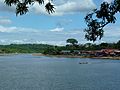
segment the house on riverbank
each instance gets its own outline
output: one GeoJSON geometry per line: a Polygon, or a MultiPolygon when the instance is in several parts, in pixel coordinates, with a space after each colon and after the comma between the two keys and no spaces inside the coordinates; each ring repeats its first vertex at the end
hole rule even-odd
{"type": "Polygon", "coordinates": [[[120,50],[116,49],[104,49],[100,50],[95,50],[91,51],[79,50],[71,50],[73,51],[67,50],[62,50],[61,53],[63,55],[71,55],[84,56],[90,56],[97,57],[110,56],[120,56],[120,50]]]}

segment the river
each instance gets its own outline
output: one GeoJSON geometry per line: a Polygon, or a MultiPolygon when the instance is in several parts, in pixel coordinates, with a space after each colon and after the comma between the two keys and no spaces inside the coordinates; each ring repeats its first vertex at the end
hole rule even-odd
{"type": "Polygon", "coordinates": [[[20,55],[14,55],[4,56],[0,56],[0,90],[119,90],[120,88],[120,60],[115,60],[97,59],[93,59],[85,58],[87,59],[73,58],[61,58],[53,57],[37,56],[33,56],[29,54],[22,54],[20,55]],[[79,64],[79,62],[88,62],[88,64],[79,64]]]}

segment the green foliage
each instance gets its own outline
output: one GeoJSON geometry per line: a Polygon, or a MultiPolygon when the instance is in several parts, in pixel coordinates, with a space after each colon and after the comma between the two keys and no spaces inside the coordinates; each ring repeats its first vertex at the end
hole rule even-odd
{"type": "MultiPolygon", "coordinates": [[[[29,7],[33,5],[34,5],[34,3],[44,4],[44,0],[5,0],[4,3],[9,6],[15,6],[16,8],[16,15],[21,15],[25,14],[29,11],[29,7]]],[[[54,5],[51,4],[50,0],[49,1],[45,6],[46,11],[50,14],[51,13],[56,12],[54,10],[54,8],[55,10],[54,5]]]]}
{"type": "Polygon", "coordinates": [[[92,50],[93,50],[110,49],[108,48],[116,49],[120,49],[120,41],[116,42],[118,43],[102,43],[97,45],[95,44],[90,43],[82,44],[77,45],[77,46],[78,47],[69,45],[63,46],[58,46],[43,44],[16,44],[4,45],[0,45],[0,53],[40,53],[52,55],[58,55],[62,54],[60,52],[63,50],[73,51],[76,50],[87,50],[85,51],[92,50]]]}
{"type": "Polygon", "coordinates": [[[72,38],[68,39],[67,38],[66,42],[72,44],[73,46],[77,44],[78,42],[76,39],[72,38]]]}
{"type": "Polygon", "coordinates": [[[44,54],[53,55],[60,55],[61,53],[60,52],[65,50],[66,51],[67,50],[73,52],[74,52],[74,50],[84,51],[82,50],[87,51],[92,50],[92,51],[96,50],[107,49],[120,49],[120,41],[116,42],[118,43],[101,43],[97,45],[98,44],[89,43],[76,45],[78,46],[76,47],[72,45],[61,46],[57,46],[49,47],[44,50],[44,54]]]}
{"type": "Polygon", "coordinates": [[[115,23],[116,21],[115,13],[116,15],[116,13],[120,13],[120,0],[115,0],[111,3],[103,2],[100,7],[100,9],[96,9],[94,10],[90,13],[86,15],[85,19],[86,25],[87,23],[87,28],[85,29],[86,35],[85,33],[85,38],[90,41],[94,41],[93,42],[97,40],[97,38],[101,39],[103,36],[104,32],[103,28],[108,24],[111,23],[115,23]]]}
{"type": "Polygon", "coordinates": [[[47,12],[50,14],[50,13],[54,13],[55,12],[54,10],[55,8],[53,7],[55,6],[50,3],[50,2],[48,3],[47,3],[45,7],[47,12]]]}
{"type": "Polygon", "coordinates": [[[25,3],[18,3],[16,7],[16,15],[21,14],[19,15],[26,14],[28,12],[28,8],[25,3]]]}
{"type": "Polygon", "coordinates": [[[45,49],[49,47],[54,47],[52,45],[42,44],[13,44],[9,45],[0,45],[0,49],[1,53],[43,53],[45,49]]]}
{"type": "Polygon", "coordinates": [[[109,44],[107,43],[102,43],[101,42],[100,47],[104,49],[105,48],[109,47],[109,44]]]}

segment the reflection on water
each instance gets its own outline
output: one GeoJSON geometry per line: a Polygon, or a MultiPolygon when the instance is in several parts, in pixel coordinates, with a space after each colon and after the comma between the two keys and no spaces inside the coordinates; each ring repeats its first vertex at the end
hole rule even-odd
{"type": "Polygon", "coordinates": [[[63,58],[47,57],[41,56],[23,55],[16,55],[12,56],[0,56],[0,90],[119,90],[120,86],[120,61],[118,60],[110,60],[90,59],[70,58],[63,58]],[[79,64],[79,62],[89,62],[89,64],[79,64]]]}

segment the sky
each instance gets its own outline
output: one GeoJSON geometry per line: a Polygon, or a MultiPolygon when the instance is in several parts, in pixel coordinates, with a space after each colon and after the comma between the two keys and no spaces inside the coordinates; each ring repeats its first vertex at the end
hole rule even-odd
{"type": "MultiPolygon", "coordinates": [[[[80,44],[87,43],[89,43],[90,42],[86,40],[84,36],[85,34],[84,30],[86,27],[86,25],[84,19],[85,15],[95,8],[98,8],[103,1],[111,2],[111,0],[54,0],[53,2],[55,5],[55,13],[49,15],[46,11],[44,7],[44,5],[40,5],[36,3],[32,6],[30,8],[28,13],[24,15],[20,16],[16,16],[15,13],[15,7],[9,7],[4,4],[4,0],[0,0],[0,44],[17,44],[30,43],[34,43],[41,44],[39,43],[46,44],[61,45],[65,45],[68,38],[74,38],[78,40],[80,44]]],[[[98,40],[94,43],[109,42],[117,42],[120,38],[120,27],[119,29],[120,24],[120,20],[117,14],[117,20],[116,24],[111,24],[106,27],[105,26],[104,38],[103,36],[102,40],[98,40]]],[[[45,3],[49,2],[47,1],[49,0],[45,0],[45,3]]]]}

